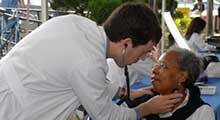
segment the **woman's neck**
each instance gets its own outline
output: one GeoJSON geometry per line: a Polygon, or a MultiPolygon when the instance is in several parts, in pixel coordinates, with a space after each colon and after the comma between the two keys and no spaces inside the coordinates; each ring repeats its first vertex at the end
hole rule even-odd
{"type": "Polygon", "coordinates": [[[174,110],[181,104],[182,104],[186,97],[187,96],[186,89],[182,87],[181,87],[175,92],[173,93],[179,93],[183,95],[182,99],[177,103],[173,109],[174,110]]]}
{"type": "MultiPolygon", "coordinates": [[[[168,94],[177,93],[179,93],[183,95],[182,99],[177,103],[173,109],[174,110],[181,104],[182,104],[185,99],[187,95],[186,90],[184,87],[181,87],[176,90],[173,90],[173,92],[168,94]]],[[[166,94],[161,94],[164,95],[166,94]]]]}

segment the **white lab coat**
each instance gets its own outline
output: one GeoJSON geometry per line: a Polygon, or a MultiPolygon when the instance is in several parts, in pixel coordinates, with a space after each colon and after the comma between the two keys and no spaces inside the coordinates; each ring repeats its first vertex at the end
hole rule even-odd
{"type": "MultiPolygon", "coordinates": [[[[138,62],[128,66],[128,69],[130,81],[130,85],[132,85],[137,82],[138,82],[148,76],[149,78],[151,74],[151,70],[153,66],[154,63],[156,63],[149,58],[144,59],[146,60],[139,60],[138,62]]],[[[126,85],[126,79],[124,73],[124,68],[119,68],[113,59],[107,59],[108,67],[109,65],[109,70],[107,76],[108,79],[112,81],[110,82],[117,82],[117,85],[120,87],[125,87],[126,85]]]]}
{"type": "Polygon", "coordinates": [[[106,61],[106,36],[102,27],[98,27],[95,22],[79,16],[73,15],[69,15],[65,16],[57,17],[45,23],[31,33],[22,40],[1,60],[0,65],[0,120],[63,120],[67,119],[69,115],[74,113],[79,106],[82,105],[94,120],[136,120],[136,113],[134,110],[127,108],[123,108],[112,103],[112,94],[116,93],[117,89],[111,89],[112,85],[106,80],[106,74],[108,69],[106,61]],[[13,83],[19,83],[17,85],[13,83]]]}

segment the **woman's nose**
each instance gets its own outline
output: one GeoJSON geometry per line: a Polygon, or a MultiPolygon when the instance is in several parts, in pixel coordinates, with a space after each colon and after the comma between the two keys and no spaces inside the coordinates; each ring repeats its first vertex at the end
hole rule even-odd
{"type": "Polygon", "coordinates": [[[156,64],[155,64],[152,69],[152,73],[154,73],[155,74],[156,72],[157,74],[160,68],[160,66],[156,64]]]}

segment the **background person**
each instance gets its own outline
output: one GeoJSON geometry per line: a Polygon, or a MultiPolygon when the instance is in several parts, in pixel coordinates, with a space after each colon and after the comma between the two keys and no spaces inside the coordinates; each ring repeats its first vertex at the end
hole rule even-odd
{"type": "Polygon", "coordinates": [[[185,40],[186,39],[189,46],[192,50],[193,51],[198,55],[199,55],[199,51],[216,51],[215,46],[210,45],[206,43],[205,42],[201,37],[201,35],[206,25],[206,24],[205,20],[201,19],[203,18],[197,17],[193,19],[190,24],[188,28],[187,29],[185,36],[185,40]]]}
{"type": "Polygon", "coordinates": [[[205,6],[202,0],[197,0],[197,1],[196,5],[195,3],[193,8],[192,11],[196,13],[201,13],[205,10],[205,6]]]}
{"type": "Polygon", "coordinates": [[[122,5],[115,10],[102,26],[98,26],[95,22],[83,17],[75,15],[71,15],[56,17],[48,21],[30,33],[11,50],[0,62],[0,119],[5,120],[21,120],[25,119],[36,120],[62,120],[66,119],[76,111],[81,104],[93,120],[135,120],[143,116],[150,114],[162,113],[171,111],[174,106],[181,98],[182,94],[174,94],[162,96],[157,96],[133,109],[125,108],[115,105],[112,101],[112,97],[110,93],[115,93],[111,90],[117,91],[117,88],[112,89],[111,85],[106,79],[106,74],[108,69],[106,59],[113,58],[118,66],[122,67],[136,62],[140,59],[158,43],[161,36],[161,29],[155,15],[152,10],[148,8],[145,4],[137,3],[128,3],[122,5]],[[158,31],[160,35],[158,36],[158,31]]]}
{"type": "Polygon", "coordinates": [[[1,5],[3,6],[1,7],[10,8],[20,8],[18,7],[24,8],[25,6],[24,0],[2,0],[1,5]]]}
{"type": "Polygon", "coordinates": [[[26,7],[24,1],[25,0],[2,0],[1,4],[1,8],[2,7],[6,9],[6,13],[12,14],[14,16],[10,17],[5,15],[3,15],[3,19],[1,19],[3,23],[1,23],[1,34],[5,40],[6,39],[8,41],[13,42],[15,43],[19,41],[19,32],[16,37],[15,35],[16,29],[16,28],[19,21],[19,20],[17,17],[16,19],[18,12],[17,8],[24,8],[26,7]]]}
{"type": "Polygon", "coordinates": [[[24,7],[25,7],[25,5],[24,0],[2,0],[2,2],[1,3],[3,7],[11,8],[24,7]]]}

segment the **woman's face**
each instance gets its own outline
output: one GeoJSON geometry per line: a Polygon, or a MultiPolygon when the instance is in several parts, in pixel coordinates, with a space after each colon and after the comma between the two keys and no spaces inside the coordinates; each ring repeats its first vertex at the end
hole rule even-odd
{"type": "Polygon", "coordinates": [[[164,54],[159,58],[159,59],[158,63],[155,64],[152,70],[152,74],[151,78],[153,87],[155,91],[161,94],[168,94],[172,93],[175,89],[178,89],[179,81],[180,78],[181,80],[181,71],[179,70],[179,66],[177,61],[178,59],[178,54],[175,52],[169,52],[164,54]]]}

